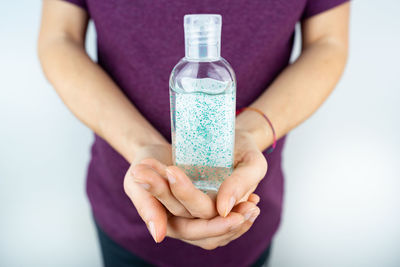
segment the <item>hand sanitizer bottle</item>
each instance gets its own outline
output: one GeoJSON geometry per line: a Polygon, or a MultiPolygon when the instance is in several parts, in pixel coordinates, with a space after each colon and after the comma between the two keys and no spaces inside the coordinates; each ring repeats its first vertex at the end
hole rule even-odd
{"type": "Polygon", "coordinates": [[[230,175],[233,169],[235,121],[236,91],[235,74],[228,62],[220,56],[221,34],[221,27],[222,23],[220,15],[198,14],[193,15],[185,15],[184,20],[185,42],[185,57],[180,60],[173,70],[170,77],[170,99],[172,142],[172,147],[174,164],[182,169],[191,179],[196,187],[207,192],[218,191],[220,185],[225,178],[230,175]]]}

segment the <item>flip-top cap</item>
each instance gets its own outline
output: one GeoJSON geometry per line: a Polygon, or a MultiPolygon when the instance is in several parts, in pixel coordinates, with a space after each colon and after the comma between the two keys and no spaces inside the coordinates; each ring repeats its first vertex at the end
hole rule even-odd
{"type": "Polygon", "coordinates": [[[186,57],[190,58],[199,59],[214,59],[220,57],[220,42],[221,38],[222,16],[215,14],[193,14],[189,15],[185,15],[184,18],[185,42],[185,47],[186,57]]]}

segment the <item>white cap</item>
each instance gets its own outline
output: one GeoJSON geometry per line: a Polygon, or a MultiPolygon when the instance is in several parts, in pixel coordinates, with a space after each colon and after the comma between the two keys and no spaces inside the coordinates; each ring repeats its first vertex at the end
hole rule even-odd
{"type": "Polygon", "coordinates": [[[184,18],[185,44],[185,55],[187,58],[194,59],[206,60],[211,59],[218,59],[220,56],[221,30],[222,24],[222,19],[221,15],[213,14],[193,14],[189,15],[185,15],[184,18]]]}

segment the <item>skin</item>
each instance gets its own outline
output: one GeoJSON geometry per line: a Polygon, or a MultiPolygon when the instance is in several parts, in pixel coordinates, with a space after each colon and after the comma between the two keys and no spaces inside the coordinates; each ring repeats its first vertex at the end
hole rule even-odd
{"type": "MultiPolygon", "coordinates": [[[[84,47],[85,36],[89,15],[83,10],[71,4],[57,0],[43,0],[42,21],[38,45],[38,53],[45,74],[65,104],[80,120],[105,140],[128,161],[132,163],[126,174],[124,181],[124,189],[146,224],[156,243],[160,242],[167,236],[207,249],[223,246],[243,235],[250,228],[261,211],[257,206],[260,197],[253,193],[259,183],[267,171],[267,163],[261,152],[273,143],[272,132],[265,120],[254,111],[245,111],[238,116],[236,121],[235,164],[234,172],[222,184],[217,195],[208,195],[195,188],[187,176],[179,169],[172,165],[170,145],[161,135],[137,110],[103,69],[89,58],[84,47]]],[[[252,105],[267,114],[274,126],[278,137],[283,136],[310,116],[323,102],[334,88],[344,69],[347,58],[348,42],[349,4],[347,3],[307,19],[302,24],[302,32],[303,48],[300,57],[280,74],[270,86],[252,105]]]]}

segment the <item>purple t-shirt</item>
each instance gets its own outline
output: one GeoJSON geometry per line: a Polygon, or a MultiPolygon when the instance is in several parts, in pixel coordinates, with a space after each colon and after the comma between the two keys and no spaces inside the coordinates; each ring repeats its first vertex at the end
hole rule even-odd
{"type": "MultiPolygon", "coordinates": [[[[77,5],[86,10],[94,22],[97,33],[98,63],[112,78],[131,101],[155,128],[170,141],[169,93],[168,86],[169,75],[173,67],[184,54],[183,16],[187,14],[200,13],[212,13],[221,14],[223,19],[221,55],[232,65],[237,77],[237,108],[247,106],[260,96],[283,69],[288,65],[293,43],[295,23],[341,4],[347,0],[288,0],[284,1],[264,0],[239,1],[223,0],[216,1],[206,0],[198,1],[112,0],[65,0],[77,5]]],[[[123,179],[129,165],[106,141],[96,135],[92,150],[92,156],[87,175],[87,192],[96,221],[105,233],[118,244],[145,260],[159,266],[247,266],[254,262],[267,247],[278,228],[281,216],[283,191],[283,176],[281,166],[281,156],[285,137],[279,140],[275,151],[266,157],[269,164],[268,172],[255,192],[261,196],[259,206],[262,212],[249,231],[241,237],[226,246],[209,251],[190,245],[178,240],[167,238],[159,245],[154,242],[132,203],[123,191],[123,179]]]]}

